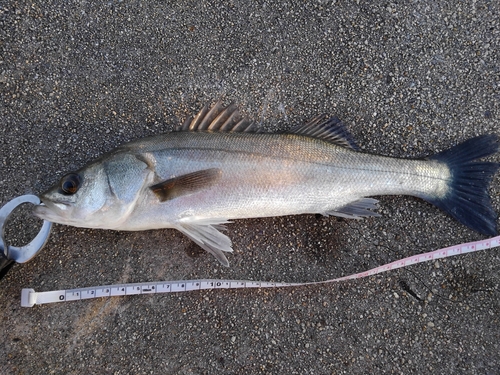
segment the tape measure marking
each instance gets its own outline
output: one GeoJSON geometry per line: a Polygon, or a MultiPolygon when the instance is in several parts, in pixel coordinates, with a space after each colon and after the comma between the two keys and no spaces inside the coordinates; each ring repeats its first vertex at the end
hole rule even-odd
{"type": "Polygon", "coordinates": [[[380,266],[367,271],[334,279],[313,282],[297,283],[273,282],[242,280],[232,280],[210,279],[167,281],[121,284],[42,292],[37,292],[33,289],[23,289],[21,295],[21,307],[31,307],[37,304],[42,304],[89,299],[106,297],[161,293],[182,292],[210,289],[220,289],[271,288],[300,286],[324,284],[362,278],[395,269],[406,267],[415,264],[472,252],[494,248],[500,246],[500,236],[489,239],[457,245],[422,254],[415,255],[380,266]]]}

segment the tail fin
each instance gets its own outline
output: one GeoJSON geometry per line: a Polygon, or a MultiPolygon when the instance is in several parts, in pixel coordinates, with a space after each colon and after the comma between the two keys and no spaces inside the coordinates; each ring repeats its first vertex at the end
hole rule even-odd
{"type": "Polygon", "coordinates": [[[491,162],[474,162],[477,159],[491,155],[499,151],[498,135],[482,135],[468,140],[450,149],[446,150],[431,157],[428,159],[440,161],[447,164],[451,173],[450,189],[444,198],[437,198],[425,197],[426,200],[440,208],[465,225],[476,231],[486,235],[497,235],[496,222],[497,216],[491,205],[488,189],[489,184],[500,164],[491,162]]]}

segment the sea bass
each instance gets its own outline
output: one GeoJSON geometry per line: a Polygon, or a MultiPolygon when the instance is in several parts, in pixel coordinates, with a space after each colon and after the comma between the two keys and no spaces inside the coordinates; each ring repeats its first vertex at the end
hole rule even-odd
{"type": "Polygon", "coordinates": [[[219,231],[232,219],[266,217],[311,213],[356,218],[379,216],[375,211],[377,200],[368,197],[383,195],[409,195],[419,197],[437,206],[468,227],[487,235],[496,235],[496,214],[491,205],[487,188],[500,163],[474,161],[499,151],[498,135],[484,135],[469,140],[450,149],[424,159],[401,159],[359,152],[358,148],[343,124],[335,117],[317,116],[306,124],[281,133],[266,133],[257,131],[252,123],[241,117],[235,105],[224,107],[219,101],[211,108],[207,105],[194,117],[172,132],[133,141],[118,147],[77,171],[65,175],[57,185],[40,195],[43,205],[35,207],[35,215],[48,221],[81,227],[133,231],[175,227],[228,267],[228,261],[223,252],[232,252],[231,240],[219,231]]]}

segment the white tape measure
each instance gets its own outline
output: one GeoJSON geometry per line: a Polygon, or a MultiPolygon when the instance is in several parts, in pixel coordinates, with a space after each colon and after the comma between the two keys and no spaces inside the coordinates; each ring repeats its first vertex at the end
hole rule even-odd
{"type": "Polygon", "coordinates": [[[23,289],[21,295],[21,307],[31,307],[37,304],[43,304],[59,302],[82,300],[105,297],[145,294],[180,292],[209,289],[258,288],[273,288],[301,286],[323,284],[361,278],[423,262],[493,248],[500,246],[500,236],[488,239],[454,246],[406,258],[360,273],[324,281],[300,283],[292,283],[234,280],[219,280],[215,279],[168,281],[122,284],[81,288],[43,292],[36,292],[32,289],[23,289]]]}

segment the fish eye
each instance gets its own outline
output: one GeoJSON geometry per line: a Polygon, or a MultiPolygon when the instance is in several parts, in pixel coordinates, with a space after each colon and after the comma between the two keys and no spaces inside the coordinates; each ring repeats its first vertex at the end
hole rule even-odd
{"type": "Polygon", "coordinates": [[[81,184],[81,178],[78,174],[74,173],[69,173],[62,178],[60,182],[60,192],[66,195],[70,195],[75,194],[78,190],[81,184]]]}

